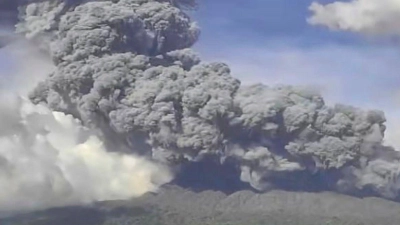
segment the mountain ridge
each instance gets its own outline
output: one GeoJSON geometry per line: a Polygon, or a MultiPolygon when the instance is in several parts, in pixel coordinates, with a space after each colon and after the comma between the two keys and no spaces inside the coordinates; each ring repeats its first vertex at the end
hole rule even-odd
{"type": "Polygon", "coordinates": [[[0,224],[9,225],[113,225],[160,224],[164,225],[175,224],[186,224],[190,225],[199,224],[248,224],[283,225],[298,225],[302,224],[313,225],[327,224],[370,225],[397,225],[400,220],[400,204],[391,201],[373,197],[360,198],[329,192],[312,193],[275,190],[266,193],[260,194],[245,190],[228,195],[217,191],[211,191],[195,192],[175,186],[165,186],[157,193],[150,193],[136,199],[99,202],[91,205],[51,209],[40,212],[20,215],[0,220],[0,224]]]}

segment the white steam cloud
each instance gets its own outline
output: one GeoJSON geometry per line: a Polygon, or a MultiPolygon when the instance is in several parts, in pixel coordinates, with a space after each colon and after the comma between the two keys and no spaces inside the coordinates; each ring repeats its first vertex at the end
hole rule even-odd
{"type": "MultiPolygon", "coordinates": [[[[2,72],[0,96],[0,186],[2,190],[0,194],[0,216],[11,213],[41,209],[60,206],[91,203],[95,201],[123,199],[139,196],[150,191],[156,191],[159,186],[171,180],[172,176],[168,168],[140,157],[107,151],[101,140],[90,130],[82,126],[80,121],[64,113],[52,111],[43,105],[34,105],[23,96],[17,95],[24,94],[40,80],[45,72],[49,72],[53,69],[42,53],[26,42],[19,42],[1,51],[18,66],[2,72]]],[[[119,149],[110,149],[114,151],[119,149]]]]}

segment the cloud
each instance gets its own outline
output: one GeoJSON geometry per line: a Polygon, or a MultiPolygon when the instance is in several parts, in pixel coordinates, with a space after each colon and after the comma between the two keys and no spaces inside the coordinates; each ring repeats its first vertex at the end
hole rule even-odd
{"type": "Polygon", "coordinates": [[[353,0],[348,2],[339,2],[339,1],[324,5],[316,2],[312,3],[310,9],[313,14],[308,20],[309,23],[315,25],[322,25],[334,30],[341,30],[374,35],[400,35],[400,1],[396,0],[353,0]]]}
{"type": "Polygon", "coordinates": [[[25,99],[27,93],[41,80],[53,71],[54,67],[47,55],[42,52],[28,41],[18,40],[0,51],[0,119],[0,185],[2,189],[0,196],[0,216],[14,213],[60,206],[90,203],[96,201],[120,199],[125,199],[141,195],[150,191],[156,191],[158,187],[172,179],[172,174],[167,167],[136,155],[116,153],[118,149],[107,149],[100,138],[95,132],[82,126],[81,122],[69,115],[59,112],[52,111],[44,105],[33,105],[29,100],[25,99]]]}
{"type": "Polygon", "coordinates": [[[0,213],[5,213],[17,210],[29,210],[68,205],[89,203],[96,201],[122,199],[138,196],[150,191],[155,191],[160,184],[170,181],[171,176],[166,168],[151,162],[145,159],[130,155],[108,152],[101,140],[90,131],[82,126],[79,121],[70,116],[57,112],[53,112],[44,106],[34,105],[28,101],[6,93],[1,93],[0,120],[0,185],[2,189],[0,196],[0,213]]]}

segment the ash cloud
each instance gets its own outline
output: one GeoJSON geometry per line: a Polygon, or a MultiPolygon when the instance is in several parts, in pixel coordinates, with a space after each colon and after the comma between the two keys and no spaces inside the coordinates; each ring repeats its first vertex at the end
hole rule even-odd
{"type": "Polygon", "coordinates": [[[68,115],[58,112],[52,112],[47,107],[40,105],[35,105],[24,99],[5,93],[1,93],[0,115],[2,119],[0,123],[0,182],[2,189],[0,196],[0,213],[4,214],[17,211],[36,210],[45,208],[79,204],[86,204],[96,201],[125,199],[141,195],[150,191],[156,191],[159,185],[170,181],[171,176],[166,168],[138,156],[108,152],[99,138],[92,132],[81,125],[79,121],[68,115]]]}
{"type": "Polygon", "coordinates": [[[15,34],[14,41],[0,50],[2,54],[6,55],[10,65],[4,70],[0,71],[1,82],[0,87],[0,184],[2,188],[0,195],[0,217],[28,211],[71,205],[88,204],[97,201],[126,199],[140,196],[145,193],[157,191],[160,185],[170,182],[173,177],[170,169],[165,165],[155,162],[148,158],[139,156],[135,154],[124,154],[119,152],[118,146],[106,146],[98,132],[83,126],[81,121],[63,113],[52,110],[42,104],[33,105],[26,95],[42,80],[56,69],[47,53],[33,45],[30,41],[23,40],[15,34]]]}
{"type": "Polygon", "coordinates": [[[203,63],[190,48],[198,39],[200,32],[199,28],[182,9],[195,7],[195,1],[128,0],[110,1],[72,1],[51,0],[31,2],[21,5],[17,32],[38,43],[51,55],[56,69],[30,93],[29,99],[36,104],[45,104],[53,110],[72,115],[103,138],[105,146],[120,146],[115,151],[141,155],[185,171],[178,172],[178,184],[190,184],[188,180],[205,177],[215,183],[238,179],[261,191],[279,188],[295,190],[333,190],[355,195],[376,195],[397,200],[400,186],[398,180],[400,155],[393,148],[383,146],[385,115],[380,111],[366,111],[346,105],[327,106],[321,96],[313,90],[291,86],[271,87],[264,85],[241,86],[240,81],[231,77],[229,67],[222,63],[203,63]],[[213,173],[209,168],[216,168],[220,173],[213,173]],[[222,179],[236,175],[237,179],[222,179]],[[199,169],[202,164],[209,170],[199,169]],[[227,166],[224,170],[217,166],[227,166]]]}

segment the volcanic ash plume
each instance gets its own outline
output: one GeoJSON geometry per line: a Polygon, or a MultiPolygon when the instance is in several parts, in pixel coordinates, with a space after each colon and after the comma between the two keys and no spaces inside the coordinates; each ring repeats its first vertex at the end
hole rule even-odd
{"type": "MultiPolygon", "coordinates": [[[[233,78],[227,65],[220,63],[203,64],[197,55],[189,49],[197,40],[200,32],[198,27],[181,9],[196,6],[194,1],[131,0],[107,1],[73,1],[50,0],[46,1],[32,1],[20,6],[20,20],[16,30],[49,52],[56,67],[52,73],[31,92],[30,99],[34,104],[44,104],[52,109],[72,116],[104,138],[104,146],[118,146],[118,150],[150,157],[174,167],[178,165],[203,162],[234,165],[240,179],[261,191],[277,188],[300,190],[334,190],[356,195],[372,194],[390,198],[397,198],[400,185],[398,180],[400,155],[392,148],[381,145],[385,129],[385,117],[381,111],[365,111],[345,105],[326,106],[321,96],[313,91],[298,87],[287,86],[271,87],[264,85],[241,86],[239,81],[233,78]],[[216,160],[205,161],[211,157],[216,160]]],[[[119,156],[99,150],[92,152],[83,150],[87,154],[113,155],[119,161],[129,156],[119,156]]],[[[116,175],[127,176],[121,162],[122,168],[108,171],[116,175]]],[[[217,180],[229,175],[218,176],[212,171],[207,175],[217,180]]],[[[141,170],[142,166],[127,167],[141,170]]],[[[147,171],[156,172],[151,165],[147,171]]],[[[75,154],[80,155],[81,150],[75,150],[75,154]]],[[[90,144],[97,141],[88,138],[90,144]]],[[[191,174],[195,177],[205,174],[191,174]]],[[[132,170],[133,174],[138,174],[137,170],[132,170]]],[[[104,168],[89,167],[95,170],[104,168]]]]}

